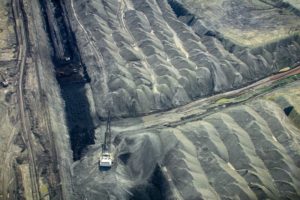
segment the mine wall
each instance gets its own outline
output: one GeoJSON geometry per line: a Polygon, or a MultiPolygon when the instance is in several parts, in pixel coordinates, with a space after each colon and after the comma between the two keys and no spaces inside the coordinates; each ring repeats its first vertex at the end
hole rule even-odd
{"type": "Polygon", "coordinates": [[[65,109],[68,129],[70,135],[71,147],[73,151],[73,159],[76,160],[80,159],[82,152],[87,145],[94,144],[94,123],[90,111],[90,102],[87,96],[88,84],[90,79],[85,66],[82,62],[76,42],[76,40],[69,25],[67,14],[65,13],[64,2],[55,0],[51,1],[40,0],[40,4],[44,13],[44,18],[49,38],[51,42],[53,50],[52,60],[55,67],[56,78],[60,87],[62,97],[65,103],[65,109]]]}
{"type": "Polygon", "coordinates": [[[58,197],[61,195],[67,199],[71,199],[70,191],[72,191],[71,182],[71,174],[72,154],[69,143],[69,136],[65,118],[64,107],[64,103],[61,98],[60,89],[55,77],[54,66],[51,60],[52,49],[45,28],[43,14],[38,0],[34,0],[30,2],[30,8],[31,18],[33,22],[30,32],[33,41],[31,41],[34,46],[34,50],[37,56],[34,60],[39,78],[40,80],[41,94],[45,101],[45,106],[48,111],[50,126],[53,137],[56,154],[58,173],[61,179],[59,184],[51,187],[49,192],[50,198],[58,197]]]}
{"type": "MultiPolygon", "coordinates": [[[[205,40],[214,40],[222,44],[223,48],[230,53],[234,55],[243,62],[249,66],[259,69],[259,68],[268,70],[254,70],[261,72],[255,74],[256,78],[254,81],[262,78],[267,76],[271,73],[275,72],[285,67],[290,66],[295,66],[299,64],[300,60],[298,56],[300,52],[300,40],[298,34],[293,35],[283,38],[278,41],[274,41],[262,46],[254,47],[248,47],[235,43],[228,38],[224,37],[220,32],[211,29],[207,27],[199,17],[195,15],[187,8],[183,6],[181,0],[168,0],[169,4],[178,18],[193,29],[197,35],[205,40]]],[[[299,16],[300,10],[297,9],[292,5],[286,2],[280,0],[276,1],[267,1],[263,0],[261,1],[277,8],[282,8],[287,10],[299,16]]]]}
{"type": "Polygon", "coordinates": [[[32,129],[39,142],[40,148],[36,153],[38,160],[39,176],[48,179],[49,198],[66,199],[74,199],[77,194],[73,189],[72,180],[72,165],[74,160],[80,159],[87,146],[94,143],[94,127],[97,122],[96,118],[91,112],[93,108],[89,86],[90,79],[85,66],[82,62],[74,34],[70,28],[67,14],[65,12],[64,1],[50,0],[52,1],[38,0],[22,2],[26,5],[26,12],[30,18],[28,26],[30,42],[32,59],[35,67],[36,75],[30,74],[28,75],[39,82],[39,88],[32,97],[31,93],[27,98],[40,99],[42,103],[34,109],[34,105],[29,105],[29,109],[32,123],[32,129]],[[52,136],[43,135],[43,131],[39,132],[35,127],[39,123],[37,107],[42,109],[40,113],[44,113],[52,136]],[[46,172],[47,162],[53,162],[54,174],[58,175],[59,179],[55,182],[46,172]],[[52,161],[48,160],[49,153],[57,158],[52,157],[52,161]],[[42,148],[46,152],[41,152],[42,148]]]}
{"type": "MultiPolygon", "coordinates": [[[[49,197],[61,199],[73,199],[73,190],[71,177],[72,173],[73,153],[71,147],[70,140],[72,140],[72,136],[70,136],[70,114],[65,111],[69,109],[74,109],[74,106],[70,108],[70,102],[61,97],[67,97],[72,100],[76,98],[82,99],[80,95],[84,87],[85,81],[83,71],[80,65],[76,65],[78,56],[70,53],[71,45],[69,47],[65,38],[68,34],[64,32],[65,35],[56,35],[61,31],[57,25],[60,22],[54,21],[56,18],[51,18],[53,9],[50,4],[50,1],[41,5],[42,1],[34,0],[29,2],[23,2],[28,6],[26,11],[29,15],[31,23],[29,25],[30,42],[32,47],[33,55],[37,56],[32,58],[37,74],[40,86],[40,91],[36,91],[36,95],[40,95],[44,106],[46,117],[48,117],[49,126],[52,136],[53,144],[52,148],[45,151],[52,151],[56,153],[56,160],[51,160],[58,166],[55,166],[60,178],[60,182],[52,186],[49,179],[49,197]],[[64,83],[74,79],[76,80],[73,86],[64,83]],[[70,76],[74,75],[73,68],[79,71],[82,75],[75,74],[75,78],[70,76]],[[49,27],[48,19],[52,19],[53,27],[49,27]],[[71,94],[67,90],[70,86],[73,91],[78,91],[71,94]],[[66,57],[73,60],[69,62],[65,60],[66,57]],[[79,85],[79,91],[77,87],[73,87],[79,85]],[[74,94],[76,96],[69,97],[74,94]],[[65,77],[63,73],[67,74],[65,77]],[[47,8],[42,6],[48,6],[47,8]]],[[[39,161],[39,165],[45,165],[42,161],[39,161]]],[[[76,108],[81,107],[77,103],[76,108]]],[[[84,109],[89,108],[84,106],[84,109]]]]}
{"type": "MultiPolygon", "coordinates": [[[[106,50],[95,45],[91,43],[99,38],[94,38],[89,29],[87,27],[86,31],[81,21],[76,14],[75,8],[74,1],[68,0],[63,1],[63,7],[65,15],[69,17],[68,18],[69,30],[72,30],[72,34],[74,39],[74,43],[76,43],[78,47],[78,55],[80,55],[82,65],[85,67],[85,71],[89,78],[89,84],[86,84],[87,88],[87,97],[90,104],[90,115],[94,117],[92,117],[95,125],[99,123],[99,120],[105,120],[107,115],[108,107],[111,106],[109,100],[111,97],[108,96],[108,90],[109,85],[107,83],[107,70],[113,70],[114,66],[114,62],[108,64],[111,66],[106,66],[105,59],[110,59],[110,57],[105,58],[102,54],[106,50]],[[98,105],[97,102],[101,102],[101,106],[98,105]]],[[[98,36],[104,38],[100,32],[98,36]]],[[[82,6],[83,10],[85,9],[85,6],[82,6]]],[[[110,112],[115,114],[112,110],[110,112]]]]}

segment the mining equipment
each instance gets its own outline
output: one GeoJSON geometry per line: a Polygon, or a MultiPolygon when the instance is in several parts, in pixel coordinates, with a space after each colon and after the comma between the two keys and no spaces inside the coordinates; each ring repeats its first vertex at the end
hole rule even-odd
{"type": "Polygon", "coordinates": [[[1,82],[0,82],[3,87],[7,87],[9,84],[9,83],[5,78],[2,72],[0,72],[1,80],[1,82]]]}
{"type": "Polygon", "coordinates": [[[111,153],[111,131],[110,122],[111,124],[110,116],[110,112],[108,112],[107,123],[104,140],[104,144],[102,144],[102,150],[99,161],[100,168],[111,168],[111,167],[113,163],[113,159],[111,153]]]}
{"type": "Polygon", "coordinates": [[[65,61],[68,62],[72,59],[69,57],[65,57],[65,61]]]}

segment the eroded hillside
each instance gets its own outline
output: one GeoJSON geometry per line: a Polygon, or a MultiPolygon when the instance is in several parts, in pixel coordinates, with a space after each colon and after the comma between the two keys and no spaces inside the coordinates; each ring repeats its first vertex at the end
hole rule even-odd
{"type": "Polygon", "coordinates": [[[93,98],[99,115],[103,115],[106,105],[102,103],[112,98],[113,106],[112,110],[115,116],[129,116],[164,110],[183,105],[193,100],[242,86],[266,76],[284,67],[293,65],[299,61],[299,16],[296,11],[284,6],[278,6],[262,1],[172,1],[157,1],[153,0],[143,1],[123,1],[103,2],[89,1],[85,2],[73,0],[68,4],[71,23],[77,37],[83,60],[91,77],[91,87],[93,91],[93,98]]]}

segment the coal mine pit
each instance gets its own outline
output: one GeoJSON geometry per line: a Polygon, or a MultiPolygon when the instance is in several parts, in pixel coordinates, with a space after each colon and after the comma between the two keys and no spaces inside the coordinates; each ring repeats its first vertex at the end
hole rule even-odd
{"type": "Polygon", "coordinates": [[[2,114],[0,128],[0,199],[4,199],[125,200],[156,200],[241,199],[246,200],[275,199],[300,199],[300,56],[300,4],[293,0],[217,0],[213,1],[175,0],[0,0],[0,110],[2,114]]]}
{"type": "Polygon", "coordinates": [[[45,0],[40,0],[40,2],[44,15],[47,33],[53,49],[53,54],[52,58],[55,68],[56,78],[60,87],[62,97],[65,103],[65,107],[66,119],[70,137],[71,147],[73,154],[73,160],[78,160],[80,159],[85,148],[89,145],[94,143],[94,126],[90,112],[90,106],[86,94],[86,90],[85,86],[89,83],[90,79],[86,71],[86,67],[82,64],[75,37],[70,28],[69,23],[63,8],[64,2],[56,0],[47,1],[45,0]]]}

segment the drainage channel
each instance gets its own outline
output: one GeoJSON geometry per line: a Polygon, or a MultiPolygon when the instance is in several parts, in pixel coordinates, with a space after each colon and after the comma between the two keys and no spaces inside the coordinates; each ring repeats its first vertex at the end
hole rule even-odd
{"type": "Polygon", "coordinates": [[[40,4],[44,15],[44,20],[51,45],[53,49],[53,54],[52,59],[55,66],[56,77],[60,87],[62,97],[65,103],[65,108],[67,124],[69,130],[72,152],[73,150],[73,160],[79,160],[85,148],[89,145],[94,143],[94,126],[92,118],[90,114],[90,106],[86,94],[86,90],[85,86],[90,82],[90,80],[85,67],[82,63],[74,35],[70,28],[66,13],[64,13],[63,5],[63,1],[57,0],[40,0],[40,4]]]}

